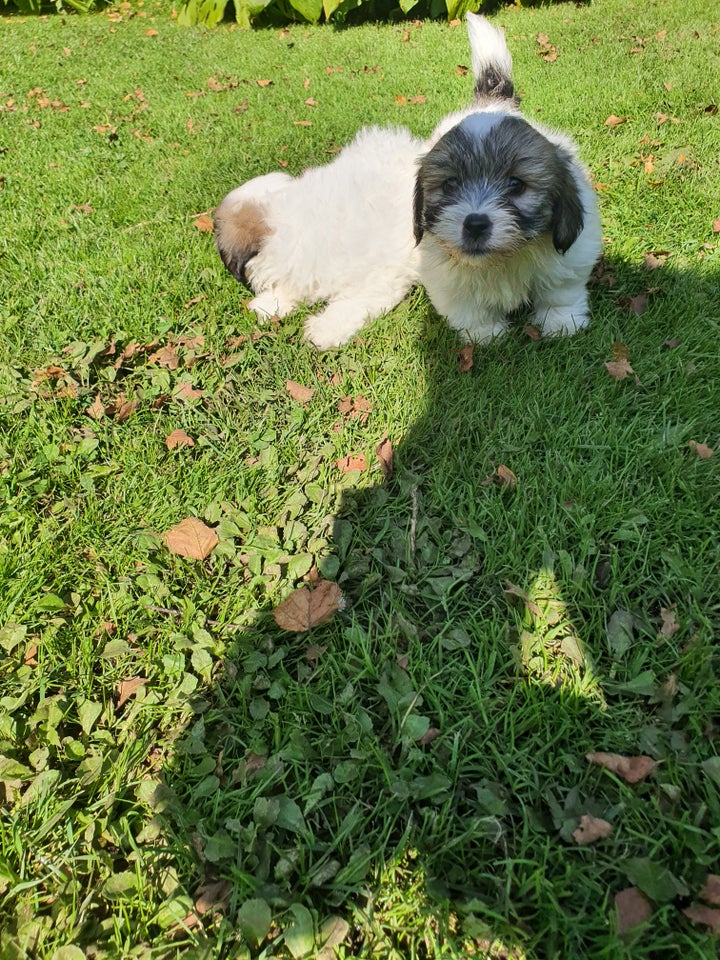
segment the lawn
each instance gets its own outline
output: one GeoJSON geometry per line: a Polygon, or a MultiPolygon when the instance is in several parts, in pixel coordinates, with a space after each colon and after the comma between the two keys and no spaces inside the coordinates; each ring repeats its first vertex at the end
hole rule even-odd
{"type": "Polygon", "coordinates": [[[510,336],[466,355],[420,289],[344,348],[319,355],[302,341],[303,312],[260,326],[215,252],[208,217],[224,193],[251,175],[324,162],[365,123],[402,123],[421,136],[471,95],[465,28],[438,23],[209,31],[178,27],[162,5],[124,2],[96,15],[0,19],[0,846],[0,957],[66,960],[132,958],[374,958],[378,960],[711,959],[720,927],[720,508],[718,476],[720,457],[720,23],[706,1],[597,0],[591,4],[501,10],[525,112],[576,137],[600,195],[606,251],[591,286],[592,325],[572,339],[542,340],[521,318],[510,336]],[[279,628],[272,613],[297,587],[337,583],[344,603],[329,621],[302,632],[279,628]],[[167,532],[191,517],[210,528],[205,559],[183,557],[167,532]]]}

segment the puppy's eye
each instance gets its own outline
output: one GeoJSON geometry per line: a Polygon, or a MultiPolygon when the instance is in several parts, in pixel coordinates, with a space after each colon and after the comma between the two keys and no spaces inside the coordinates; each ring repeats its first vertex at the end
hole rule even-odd
{"type": "Polygon", "coordinates": [[[460,188],[460,183],[458,179],[453,177],[454,178],[449,178],[443,182],[442,186],[442,190],[445,195],[450,195],[456,192],[460,188]]]}
{"type": "Polygon", "coordinates": [[[508,193],[512,196],[519,196],[526,190],[526,184],[517,178],[515,177],[509,177],[507,183],[508,193]]]}

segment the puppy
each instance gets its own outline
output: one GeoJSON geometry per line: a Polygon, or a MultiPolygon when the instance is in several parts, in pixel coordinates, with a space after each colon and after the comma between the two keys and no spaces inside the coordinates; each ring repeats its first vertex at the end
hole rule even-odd
{"type": "Polygon", "coordinates": [[[472,107],[446,117],[436,129],[419,164],[414,199],[414,230],[420,253],[420,278],[435,308],[463,338],[482,343],[505,331],[508,314],[527,302],[533,304],[533,321],[546,333],[570,334],[588,324],[587,280],[601,250],[601,230],[595,194],[570,138],[522,118],[512,79],[512,60],[503,34],[478,15],[467,14],[475,86],[472,107]]]}
{"type": "Polygon", "coordinates": [[[324,307],[305,321],[305,338],[321,350],[346,343],[368,320],[394,308],[417,282],[418,251],[413,233],[413,203],[416,164],[424,145],[404,129],[371,127],[360,131],[329,165],[308,169],[296,179],[280,171],[256,178],[227,194],[215,211],[215,238],[222,261],[239,282],[251,287],[255,295],[249,306],[259,317],[284,316],[301,303],[324,302],[324,307]]]}

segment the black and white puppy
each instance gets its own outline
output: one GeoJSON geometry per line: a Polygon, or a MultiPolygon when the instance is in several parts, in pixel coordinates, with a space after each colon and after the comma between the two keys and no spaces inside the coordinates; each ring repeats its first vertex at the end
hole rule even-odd
{"type": "Polygon", "coordinates": [[[467,22],[475,81],[473,106],[445,118],[437,127],[419,164],[414,197],[414,229],[420,252],[419,275],[435,307],[464,338],[482,343],[505,331],[508,314],[523,304],[533,304],[533,321],[546,333],[571,334],[588,323],[587,281],[601,250],[601,229],[595,193],[571,139],[522,117],[512,81],[512,59],[503,34],[480,16],[468,13],[467,22]]]}

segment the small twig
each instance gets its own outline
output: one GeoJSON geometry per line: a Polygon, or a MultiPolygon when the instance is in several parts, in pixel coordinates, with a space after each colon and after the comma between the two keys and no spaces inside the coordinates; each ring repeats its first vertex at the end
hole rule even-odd
{"type": "Polygon", "coordinates": [[[409,536],[410,542],[410,551],[411,559],[414,559],[416,548],[416,531],[418,515],[418,487],[416,483],[411,489],[412,510],[411,517],[410,532],[409,536]]]}

